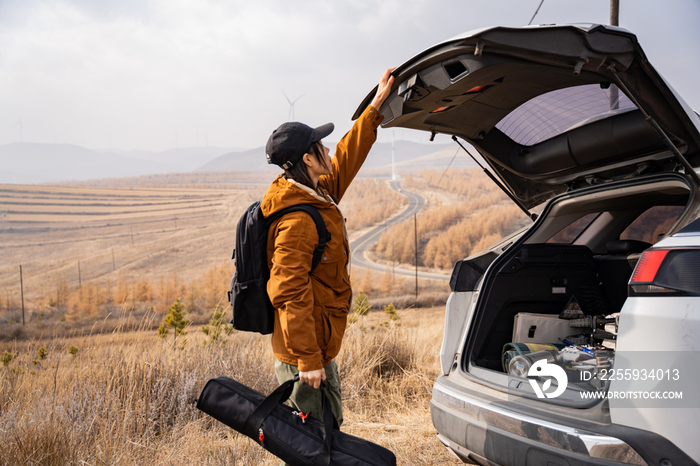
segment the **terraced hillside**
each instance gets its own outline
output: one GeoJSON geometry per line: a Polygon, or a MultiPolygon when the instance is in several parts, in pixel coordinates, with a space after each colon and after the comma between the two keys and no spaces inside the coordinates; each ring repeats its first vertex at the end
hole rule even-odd
{"type": "Polygon", "coordinates": [[[233,187],[101,188],[25,185],[0,185],[0,289],[4,295],[13,296],[19,291],[19,264],[23,267],[25,299],[29,300],[54,286],[54,277],[65,276],[70,287],[89,280],[108,278],[121,272],[135,279],[139,276],[160,277],[176,272],[182,278],[198,275],[213,264],[229,257],[235,223],[243,209],[258,195],[258,188],[233,187]]]}

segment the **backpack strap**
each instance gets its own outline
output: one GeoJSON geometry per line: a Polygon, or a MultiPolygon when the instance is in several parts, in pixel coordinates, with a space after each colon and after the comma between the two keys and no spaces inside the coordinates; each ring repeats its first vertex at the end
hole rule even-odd
{"type": "Polygon", "coordinates": [[[314,206],[307,204],[298,204],[281,210],[273,214],[266,218],[266,228],[268,228],[274,221],[288,213],[296,211],[302,211],[307,213],[311,216],[315,223],[319,239],[319,242],[314,251],[312,259],[312,265],[310,271],[313,271],[321,259],[327,242],[330,241],[330,233],[327,231],[324,220],[319,212],[314,206]]]}

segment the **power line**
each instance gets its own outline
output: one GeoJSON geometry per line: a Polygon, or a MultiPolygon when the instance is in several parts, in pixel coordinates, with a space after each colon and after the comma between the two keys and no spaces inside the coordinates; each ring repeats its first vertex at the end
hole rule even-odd
{"type": "Polygon", "coordinates": [[[541,1],[535,12],[532,17],[528,25],[531,25],[535,17],[539,11],[541,7],[544,2],[544,0],[541,0],[541,1]]]}
{"type": "Polygon", "coordinates": [[[433,195],[435,191],[438,187],[447,170],[448,170],[459,152],[459,147],[455,152],[454,156],[452,158],[445,169],[444,170],[441,175],[434,187],[434,188],[428,197],[426,201],[426,204],[428,204],[433,195]]]}
{"type": "Polygon", "coordinates": [[[462,145],[454,134],[451,139],[456,142],[474,161],[493,182],[534,222],[538,215],[529,212],[525,206],[515,197],[516,196],[498,180],[495,175],[494,175],[484,167],[464,145],[462,145]]]}

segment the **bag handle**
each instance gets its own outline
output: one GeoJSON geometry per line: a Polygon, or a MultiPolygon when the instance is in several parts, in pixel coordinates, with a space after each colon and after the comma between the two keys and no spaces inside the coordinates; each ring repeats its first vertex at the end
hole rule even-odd
{"type": "MultiPolygon", "coordinates": [[[[271,413],[275,406],[285,402],[291,395],[295,383],[299,381],[299,374],[297,373],[293,378],[283,383],[261,402],[247,420],[243,433],[248,436],[254,439],[258,438],[258,432],[263,422],[271,413]]],[[[334,420],[331,406],[325,391],[325,385],[323,380],[320,385],[323,408],[323,416],[324,444],[319,453],[314,460],[314,466],[329,466],[333,432],[334,420]]]]}

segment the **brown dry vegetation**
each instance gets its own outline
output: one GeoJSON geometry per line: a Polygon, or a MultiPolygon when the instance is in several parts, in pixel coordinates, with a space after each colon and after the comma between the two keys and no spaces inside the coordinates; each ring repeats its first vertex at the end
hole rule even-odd
{"type": "Polygon", "coordinates": [[[223,294],[232,269],[229,259],[233,235],[231,226],[243,210],[262,190],[238,187],[93,188],[69,186],[30,186],[0,185],[0,252],[0,338],[23,338],[45,334],[63,334],[109,330],[116,325],[114,316],[123,305],[138,319],[149,306],[164,312],[176,297],[187,299],[194,314],[210,313],[223,294]],[[21,264],[24,289],[25,320],[35,325],[22,327],[20,275],[21,264]]]}
{"type": "MultiPolygon", "coordinates": [[[[280,462],[251,441],[195,409],[194,401],[207,379],[224,374],[267,394],[277,385],[273,373],[269,337],[235,332],[225,344],[203,345],[202,333],[191,325],[184,350],[174,349],[170,342],[158,338],[155,331],[116,332],[109,334],[2,344],[4,350],[18,356],[0,370],[0,431],[4,437],[0,465],[38,464],[45,465],[122,465],[131,464],[275,465],[280,462]],[[46,345],[43,360],[36,350],[46,345]]],[[[438,359],[443,309],[398,310],[401,327],[376,325],[386,317],[382,312],[371,313],[364,322],[365,332],[356,323],[349,327],[338,361],[341,376],[345,414],[344,431],[369,439],[394,450],[401,465],[429,465],[460,464],[442,447],[430,422],[429,403],[432,384],[439,371],[438,359]]],[[[142,324],[144,328],[151,327],[148,315],[142,324]]]]}
{"type": "MultiPolygon", "coordinates": [[[[0,369],[0,430],[5,440],[0,465],[31,464],[53,465],[144,464],[275,464],[279,462],[250,441],[195,410],[193,402],[207,379],[223,373],[267,393],[275,386],[268,337],[234,332],[226,345],[203,345],[205,337],[199,329],[223,302],[232,270],[230,256],[236,223],[243,209],[263,194],[265,185],[225,185],[221,179],[188,179],[188,186],[169,185],[168,179],[141,179],[130,186],[109,186],[104,180],[92,186],[0,186],[0,353],[17,356],[0,369]],[[181,298],[191,324],[184,349],[173,349],[172,339],[158,339],[156,328],[176,298],[181,298]],[[26,326],[22,324],[19,265],[23,271],[26,326]],[[43,359],[37,350],[46,347],[43,359]]],[[[352,277],[356,288],[362,281],[376,308],[393,302],[399,309],[400,325],[380,326],[388,316],[377,311],[348,329],[339,361],[344,394],[346,431],[370,439],[395,451],[401,464],[447,464],[455,462],[436,439],[429,417],[430,391],[437,372],[443,309],[405,309],[445,300],[446,284],[420,280],[420,300],[413,299],[414,281],[391,276],[388,271],[382,274],[359,270],[352,277]]],[[[405,199],[380,181],[357,179],[340,205],[351,230],[380,222],[400,209],[405,199]]]]}
{"type": "MultiPolygon", "coordinates": [[[[445,270],[451,269],[454,262],[482,249],[520,228],[530,221],[479,169],[451,170],[441,173],[434,170],[420,172],[420,180],[408,175],[403,181],[406,186],[419,192],[427,198],[427,208],[417,215],[417,225],[419,265],[445,270]],[[459,201],[451,205],[444,205],[437,200],[440,194],[448,192],[459,201]]],[[[402,264],[413,264],[415,260],[415,235],[404,233],[414,228],[412,220],[393,226],[381,236],[374,251],[381,259],[402,264]]]]}
{"type": "Polygon", "coordinates": [[[379,223],[393,214],[408,203],[406,197],[390,189],[386,182],[367,178],[358,178],[351,184],[339,206],[347,220],[346,225],[349,231],[360,229],[379,223]]]}
{"type": "MultiPolygon", "coordinates": [[[[108,331],[115,327],[119,309],[129,309],[133,325],[152,306],[157,313],[164,313],[176,298],[180,297],[194,322],[204,323],[217,304],[227,305],[225,296],[233,268],[231,258],[236,224],[244,208],[262,196],[267,186],[206,184],[240,179],[252,181],[268,174],[254,176],[246,172],[218,175],[213,173],[165,175],[97,181],[63,186],[42,186],[0,185],[0,339],[9,339],[108,331]],[[20,285],[20,264],[24,289],[25,319],[31,326],[22,326],[22,291],[20,285]],[[189,182],[182,186],[167,184],[178,180],[189,182]],[[127,181],[135,185],[124,186],[127,181]]],[[[384,182],[357,178],[340,204],[351,231],[361,224],[365,228],[397,212],[405,197],[390,190],[384,182]]]]}
{"type": "Polygon", "coordinates": [[[387,305],[391,303],[400,308],[421,307],[444,305],[450,291],[448,282],[444,280],[437,280],[418,278],[418,292],[416,297],[416,280],[412,277],[393,273],[392,268],[387,266],[384,272],[374,271],[367,268],[355,270],[353,267],[352,286],[355,292],[364,291],[370,299],[370,304],[373,309],[382,309],[387,305]]]}

